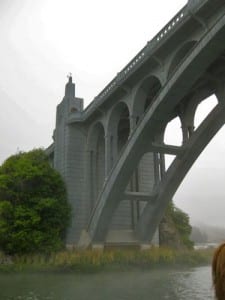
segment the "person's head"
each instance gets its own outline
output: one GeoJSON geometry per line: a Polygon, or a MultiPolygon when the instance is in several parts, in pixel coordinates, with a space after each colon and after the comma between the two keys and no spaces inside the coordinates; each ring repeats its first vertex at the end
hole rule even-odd
{"type": "Polygon", "coordinates": [[[215,293],[217,300],[225,300],[225,243],[224,243],[220,245],[215,251],[212,262],[212,276],[215,293]]]}

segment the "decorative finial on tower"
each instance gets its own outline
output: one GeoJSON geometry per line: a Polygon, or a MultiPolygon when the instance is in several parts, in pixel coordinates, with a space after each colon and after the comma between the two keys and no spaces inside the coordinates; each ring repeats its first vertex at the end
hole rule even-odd
{"type": "Polygon", "coordinates": [[[72,72],[68,73],[67,77],[68,79],[68,83],[66,84],[65,91],[65,96],[68,98],[74,98],[75,96],[75,85],[72,81],[72,73],[70,73],[72,72]]]}
{"type": "Polygon", "coordinates": [[[70,71],[67,76],[67,77],[69,80],[69,82],[72,82],[72,73],[70,71]]]}

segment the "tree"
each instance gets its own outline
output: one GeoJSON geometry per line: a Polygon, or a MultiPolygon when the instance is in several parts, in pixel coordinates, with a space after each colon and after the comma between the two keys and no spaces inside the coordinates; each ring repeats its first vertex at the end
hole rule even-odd
{"type": "Polygon", "coordinates": [[[176,228],[184,245],[188,248],[193,248],[193,243],[190,239],[192,228],[189,222],[189,218],[188,214],[187,214],[177,207],[176,207],[172,201],[169,204],[168,209],[168,213],[170,214],[176,228]]]}
{"type": "Polygon", "coordinates": [[[65,186],[59,174],[49,165],[47,157],[42,149],[37,149],[26,153],[20,153],[12,156],[6,160],[0,168],[0,247],[5,253],[12,254],[43,252],[47,252],[60,249],[63,245],[67,228],[70,222],[70,207],[67,201],[65,186]]]}

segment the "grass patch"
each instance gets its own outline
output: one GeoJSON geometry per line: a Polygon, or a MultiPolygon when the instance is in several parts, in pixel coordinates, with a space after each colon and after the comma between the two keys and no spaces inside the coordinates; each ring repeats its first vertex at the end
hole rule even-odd
{"type": "Polygon", "coordinates": [[[154,248],[154,247],[149,250],[139,251],[141,250],[105,250],[104,252],[87,250],[85,251],[66,251],[45,255],[41,254],[35,255],[24,255],[9,257],[1,253],[0,254],[0,271],[5,272],[36,271],[52,271],[56,272],[69,271],[80,273],[88,272],[88,273],[101,271],[104,270],[126,270],[130,268],[145,268],[147,269],[161,267],[197,266],[210,264],[213,252],[213,249],[179,251],[166,248],[154,248]]]}

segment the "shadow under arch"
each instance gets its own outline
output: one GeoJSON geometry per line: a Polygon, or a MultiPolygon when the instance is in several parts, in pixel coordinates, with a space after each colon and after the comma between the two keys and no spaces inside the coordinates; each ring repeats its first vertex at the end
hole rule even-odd
{"type": "Polygon", "coordinates": [[[105,177],[105,132],[103,124],[100,122],[96,122],[90,129],[88,133],[87,144],[87,151],[90,155],[89,162],[89,170],[88,174],[90,185],[90,211],[92,210],[96,202],[103,185],[105,177]]]}
{"type": "Polygon", "coordinates": [[[130,114],[128,105],[124,102],[120,102],[114,106],[111,112],[109,119],[107,128],[106,133],[107,136],[110,141],[110,145],[109,149],[110,153],[110,170],[116,161],[122,149],[126,143],[128,138],[130,134],[130,114]]]}
{"type": "Polygon", "coordinates": [[[168,79],[177,67],[182,61],[186,56],[193,48],[197,43],[199,41],[192,40],[194,41],[189,41],[184,43],[178,50],[173,57],[168,69],[168,72],[167,77],[168,79]]]}
{"type": "Polygon", "coordinates": [[[135,123],[137,123],[140,118],[147,109],[152,103],[154,98],[155,98],[162,86],[161,82],[157,76],[151,75],[144,79],[135,94],[134,99],[132,110],[132,116],[136,117],[135,123]]]}

